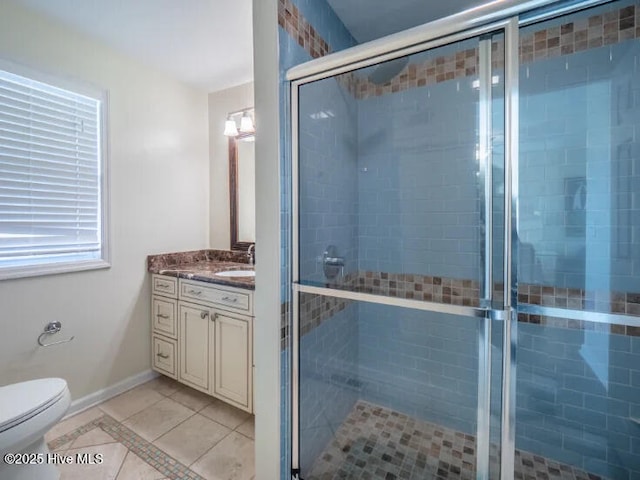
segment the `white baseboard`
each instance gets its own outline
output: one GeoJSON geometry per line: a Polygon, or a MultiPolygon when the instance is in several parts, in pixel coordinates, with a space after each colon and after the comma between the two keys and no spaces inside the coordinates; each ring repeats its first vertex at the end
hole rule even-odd
{"type": "Polygon", "coordinates": [[[115,384],[78,399],[72,401],[65,418],[74,415],[92,407],[122,393],[159,376],[157,372],[149,369],[133,376],[127,378],[115,384]]]}

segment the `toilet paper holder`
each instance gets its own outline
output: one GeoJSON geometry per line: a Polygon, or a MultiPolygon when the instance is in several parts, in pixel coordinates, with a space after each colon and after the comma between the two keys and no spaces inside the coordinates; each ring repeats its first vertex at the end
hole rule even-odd
{"type": "Polygon", "coordinates": [[[42,342],[43,337],[47,335],[53,335],[57,333],[61,330],[62,326],[61,322],[57,321],[53,321],[55,322],[50,322],[44,327],[44,331],[38,337],[37,342],[40,346],[45,347],[49,347],[51,346],[69,342],[73,340],[76,336],[72,336],[68,339],[50,343],[46,344],[42,342]]]}

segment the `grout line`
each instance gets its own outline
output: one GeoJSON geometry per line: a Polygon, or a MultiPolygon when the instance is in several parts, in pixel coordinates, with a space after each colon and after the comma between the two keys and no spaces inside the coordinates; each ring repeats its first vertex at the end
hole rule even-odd
{"type": "MultiPolygon", "coordinates": [[[[210,452],[223,441],[234,431],[232,430],[231,430],[202,454],[193,461],[189,466],[189,468],[199,461],[202,458],[210,452]]],[[[229,427],[224,427],[227,428],[229,427]]]]}
{"type": "Polygon", "coordinates": [[[122,461],[114,478],[114,480],[118,480],[118,478],[122,470],[122,468],[128,456],[132,453],[131,450],[127,449],[127,452],[124,457],[122,461]]]}
{"type": "MultiPolygon", "coordinates": [[[[136,415],[140,414],[151,408],[158,403],[167,399],[171,400],[182,407],[184,407],[192,413],[190,415],[173,427],[172,427],[166,432],[151,440],[146,440],[152,443],[154,442],[179,425],[183,423],[197,413],[191,409],[179,402],[168,397],[167,397],[147,407],[139,412],[135,414],[136,415]]],[[[125,424],[135,415],[131,415],[126,421],[118,422],[133,431],[140,436],[139,434],[128,425],[125,424]]]]}
{"type": "Polygon", "coordinates": [[[194,464],[195,464],[203,457],[207,454],[227,436],[228,436],[228,434],[224,437],[218,442],[208,449],[202,454],[198,457],[191,463],[189,465],[190,470],[191,468],[194,464]]]}
{"type": "MultiPolygon", "coordinates": [[[[115,420],[121,423],[129,420],[134,416],[151,407],[155,405],[168,397],[162,396],[164,397],[146,406],[142,409],[133,413],[126,417],[120,420],[115,420]]],[[[124,394],[132,391],[132,389],[111,399],[104,403],[107,403],[112,400],[115,399],[124,394]]],[[[112,418],[110,413],[99,407],[98,408],[107,415],[108,415],[112,418]]],[[[159,392],[155,392],[161,394],[159,392]]],[[[151,390],[153,389],[148,388],[151,390]]],[[[139,387],[134,387],[137,388],[139,387]]]]}
{"type": "Polygon", "coordinates": [[[244,437],[252,441],[256,441],[255,440],[247,435],[242,433],[242,432],[237,431],[233,431],[244,437]]]}
{"type": "MultiPolygon", "coordinates": [[[[193,465],[212,450],[224,440],[233,432],[237,432],[235,429],[231,429],[227,426],[220,423],[202,414],[202,417],[214,423],[223,427],[224,428],[230,431],[226,434],[219,440],[201,455],[194,460],[189,466],[190,467],[193,465]]],[[[253,441],[255,440],[251,438],[244,436],[253,441]]],[[[239,432],[236,433],[245,436],[239,432]]]]}
{"type": "Polygon", "coordinates": [[[149,443],[153,443],[171,432],[181,425],[194,416],[199,414],[197,412],[193,412],[193,414],[189,416],[179,423],[167,431],[156,438],[152,441],[149,443]]]}

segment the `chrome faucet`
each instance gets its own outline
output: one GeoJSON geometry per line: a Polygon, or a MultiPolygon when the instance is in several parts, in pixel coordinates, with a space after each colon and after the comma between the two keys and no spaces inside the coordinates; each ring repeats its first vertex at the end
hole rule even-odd
{"type": "Polygon", "coordinates": [[[249,260],[249,265],[254,265],[255,263],[255,257],[254,248],[254,244],[250,244],[247,251],[247,256],[249,260]]]}

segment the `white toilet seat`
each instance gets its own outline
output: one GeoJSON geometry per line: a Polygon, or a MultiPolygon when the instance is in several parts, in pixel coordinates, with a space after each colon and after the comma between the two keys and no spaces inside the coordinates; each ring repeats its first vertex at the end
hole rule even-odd
{"type": "MultiPolygon", "coordinates": [[[[46,432],[63,417],[69,407],[71,399],[67,384],[63,379],[55,378],[46,378],[0,387],[0,453],[19,453],[43,437],[46,432]]],[[[0,463],[0,471],[7,467],[0,463]]],[[[0,478],[11,478],[1,473],[0,478]]]]}
{"type": "Polygon", "coordinates": [[[0,387],[0,434],[30,419],[49,408],[64,397],[67,390],[67,383],[61,378],[44,378],[0,387]]]}

